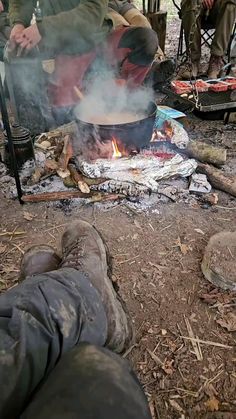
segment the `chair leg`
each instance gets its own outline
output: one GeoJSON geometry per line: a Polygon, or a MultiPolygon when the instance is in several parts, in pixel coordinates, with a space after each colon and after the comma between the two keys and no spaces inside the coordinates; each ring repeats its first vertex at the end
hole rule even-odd
{"type": "Polygon", "coordinates": [[[181,25],[179,37],[179,42],[178,47],[177,58],[178,60],[181,56],[182,58],[183,52],[183,45],[184,31],[182,22],[181,21],[181,25]]]}

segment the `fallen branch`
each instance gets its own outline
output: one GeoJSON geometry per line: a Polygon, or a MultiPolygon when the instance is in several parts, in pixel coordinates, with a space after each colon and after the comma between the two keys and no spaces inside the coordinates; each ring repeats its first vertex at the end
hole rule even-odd
{"type": "Polygon", "coordinates": [[[187,146],[185,150],[186,153],[189,157],[194,158],[199,161],[205,163],[210,163],[217,166],[221,166],[225,164],[227,159],[227,154],[226,149],[224,149],[217,147],[201,142],[191,141],[187,146]]]}
{"type": "Polygon", "coordinates": [[[198,166],[197,171],[206,175],[209,181],[213,187],[219,190],[221,190],[228,193],[233,196],[236,197],[236,177],[231,175],[226,176],[219,170],[209,165],[200,163],[198,166]]]}
{"type": "Polygon", "coordinates": [[[58,192],[51,192],[38,194],[30,195],[25,195],[22,197],[22,201],[26,203],[41,202],[56,201],[65,199],[82,198],[87,198],[92,196],[92,194],[84,194],[80,191],[60,191],[58,192]]]}

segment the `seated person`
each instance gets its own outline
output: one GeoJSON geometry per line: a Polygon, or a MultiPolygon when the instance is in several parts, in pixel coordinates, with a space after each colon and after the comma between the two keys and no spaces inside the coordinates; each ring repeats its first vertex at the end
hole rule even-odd
{"type": "MultiPolygon", "coordinates": [[[[147,17],[143,15],[139,9],[131,2],[126,0],[110,0],[108,4],[108,16],[113,20],[114,27],[120,26],[129,26],[144,27],[151,28],[151,25],[147,17]]],[[[159,45],[154,60],[159,62],[164,60],[165,58],[164,54],[159,45]]]]}
{"type": "MultiPolygon", "coordinates": [[[[236,18],[236,0],[202,0],[201,5],[195,0],[182,0],[181,5],[181,16],[183,24],[187,49],[190,58],[192,63],[192,76],[196,77],[198,74],[201,55],[201,25],[202,19],[207,19],[207,21],[215,26],[215,33],[211,48],[211,55],[207,74],[208,78],[213,79],[219,77],[223,64],[223,58],[226,53],[236,18]]],[[[190,78],[190,72],[186,72],[186,74],[182,74],[182,78],[190,78]]]]}
{"type": "Polygon", "coordinates": [[[9,39],[10,33],[11,32],[10,25],[8,17],[8,0],[4,0],[0,1],[0,61],[4,60],[3,59],[3,54],[4,48],[8,39],[9,39]]]}
{"type": "Polygon", "coordinates": [[[157,34],[149,27],[139,27],[119,26],[115,29],[113,23],[107,14],[108,10],[108,0],[72,0],[64,2],[58,1],[42,1],[42,20],[30,25],[31,18],[34,11],[34,0],[25,0],[24,5],[18,0],[9,0],[9,7],[10,20],[13,27],[10,38],[12,48],[20,48],[22,52],[29,51],[38,45],[42,52],[47,50],[47,57],[55,59],[55,70],[48,89],[51,105],[57,107],[73,106],[78,100],[75,91],[75,87],[84,90],[84,83],[85,75],[98,55],[108,67],[113,69],[118,79],[125,80],[129,88],[135,88],[143,83],[151,68],[158,45],[157,34]]]}

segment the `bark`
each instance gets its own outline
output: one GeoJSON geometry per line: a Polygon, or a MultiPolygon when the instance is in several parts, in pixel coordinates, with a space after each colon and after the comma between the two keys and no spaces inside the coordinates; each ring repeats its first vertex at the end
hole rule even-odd
{"type": "Polygon", "coordinates": [[[199,161],[205,163],[209,163],[213,164],[217,166],[221,166],[225,164],[227,159],[227,155],[226,150],[221,148],[212,146],[208,144],[201,142],[190,142],[185,150],[186,153],[189,157],[194,158],[199,161]]]}
{"type": "Polygon", "coordinates": [[[92,193],[88,194],[84,194],[80,191],[59,191],[57,192],[52,192],[36,194],[29,195],[25,195],[22,197],[22,201],[26,203],[39,202],[43,202],[56,201],[65,199],[82,198],[87,198],[92,196],[92,193]]]}
{"type": "Polygon", "coordinates": [[[221,171],[209,165],[199,163],[197,171],[206,175],[208,179],[208,180],[214,188],[228,193],[233,196],[236,197],[236,177],[227,175],[229,176],[224,175],[221,171]]]}

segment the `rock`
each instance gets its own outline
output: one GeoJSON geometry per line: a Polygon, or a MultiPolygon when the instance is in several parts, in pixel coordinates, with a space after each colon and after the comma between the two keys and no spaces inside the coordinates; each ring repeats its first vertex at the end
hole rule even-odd
{"type": "Polygon", "coordinates": [[[236,232],[227,232],[223,231],[211,237],[205,251],[203,259],[201,266],[203,274],[205,278],[216,286],[226,290],[236,291],[236,232]]]}

